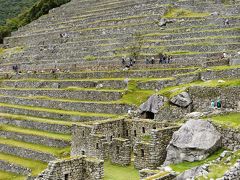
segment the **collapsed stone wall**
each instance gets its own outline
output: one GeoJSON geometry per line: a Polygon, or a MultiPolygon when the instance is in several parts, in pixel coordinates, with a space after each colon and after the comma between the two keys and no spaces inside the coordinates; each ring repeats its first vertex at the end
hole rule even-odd
{"type": "Polygon", "coordinates": [[[102,161],[95,159],[87,159],[86,157],[82,156],[80,157],[76,157],[69,159],[50,162],[46,170],[45,170],[35,179],[38,180],[54,180],[59,179],[84,180],[86,179],[91,180],[100,180],[103,178],[104,174],[103,165],[103,161],[102,161]]]}

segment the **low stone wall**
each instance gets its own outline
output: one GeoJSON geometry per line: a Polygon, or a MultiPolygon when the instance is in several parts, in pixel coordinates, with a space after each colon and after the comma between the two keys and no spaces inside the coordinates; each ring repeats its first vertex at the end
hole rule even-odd
{"type": "Polygon", "coordinates": [[[8,131],[5,131],[1,130],[0,133],[0,137],[6,138],[10,138],[12,139],[26,142],[35,143],[41,144],[46,146],[62,148],[68,146],[70,146],[70,142],[68,141],[57,139],[50,138],[42,136],[33,135],[29,135],[21,133],[12,132],[8,131]]]}
{"type": "Polygon", "coordinates": [[[220,79],[231,79],[236,78],[236,79],[240,77],[240,68],[233,68],[233,69],[217,70],[216,71],[210,70],[206,71],[201,73],[201,79],[207,81],[205,80],[220,79]]]}
{"type": "Polygon", "coordinates": [[[22,96],[46,96],[46,95],[50,97],[57,98],[73,99],[86,100],[105,101],[111,100],[111,101],[120,99],[122,96],[122,92],[108,91],[101,91],[81,90],[36,90],[38,89],[32,90],[31,90],[11,89],[0,89],[0,93],[4,95],[15,96],[21,95],[22,96]]]}
{"type": "Polygon", "coordinates": [[[224,127],[218,124],[213,121],[210,120],[212,123],[220,133],[222,136],[222,146],[227,149],[229,149],[234,151],[235,150],[239,150],[240,148],[240,129],[237,129],[224,127]]]}
{"type": "Polygon", "coordinates": [[[57,159],[51,154],[49,154],[42,152],[32,150],[19,147],[15,146],[12,146],[4,144],[0,144],[0,151],[9,154],[11,154],[22,157],[27,158],[38,160],[46,162],[57,159]]]}
{"type": "Polygon", "coordinates": [[[99,180],[103,179],[104,174],[103,173],[103,161],[102,161],[95,159],[88,159],[85,157],[74,157],[74,158],[63,160],[54,161],[49,163],[48,168],[39,175],[36,179],[37,180],[44,180],[61,179],[82,180],[87,180],[85,179],[92,180],[99,180]]]}
{"type": "Polygon", "coordinates": [[[74,101],[70,102],[54,100],[42,99],[32,99],[17,97],[13,98],[9,96],[1,96],[0,98],[0,102],[14,104],[30,106],[34,106],[48,108],[53,108],[63,110],[67,110],[83,112],[105,113],[118,114],[126,114],[129,108],[133,108],[132,106],[125,104],[119,104],[115,103],[111,104],[105,103],[100,103],[82,102],[78,102],[74,101]]]}
{"type": "Polygon", "coordinates": [[[16,114],[18,114],[30,116],[40,117],[44,118],[48,118],[62,120],[67,120],[65,119],[72,121],[90,121],[106,119],[106,117],[102,117],[86,116],[71,115],[65,114],[61,114],[52,112],[40,111],[36,110],[22,109],[17,108],[5,107],[1,106],[0,109],[1,112],[16,114]]]}
{"type": "Polygon", "coordinates": [[[31,169],[29,169],[25,167],[23,167],[19,165],[7,162],[7,161],[0,160],[0,170],[10,172],[19,174],[23,175],[27,175],[31,174],[31,169]]]}
{"type": "Polygon", "coordinates": [[[53,124],[41,122],[32,121],[24,120],[19,120],[3,118],[1,116],[0,121],[0,123],[4,124],[8,124],[16,126],[19,126],[24,128],[39,129],[37,130],[48,131],[58,133],[60,132],[64,134],[70,134],[71,132],[71,126],[64,125],[58,124],[53,124]]]}
{"type": "Polygon", "coordinates": [[[239,93],[240,95],[240,88],[238,87],[205,87],[197,86],[195,87],[190,87],[188,91],[193,101],[193,110],[196,111],[207,111],[212,110],[211,107],[211,100],[217,101],[219,98],[222,102],[222,108],[226,109],[226,108],[235,110],[239,109],[239,104],[240,98],[239,93]]]}
{"type": "Polygon", "coordinates": [[[233,165],[235,166],[233,166],[225,173],[223,177],[218,180],[239,180],[240,174],[240,159],[233,165]]]}

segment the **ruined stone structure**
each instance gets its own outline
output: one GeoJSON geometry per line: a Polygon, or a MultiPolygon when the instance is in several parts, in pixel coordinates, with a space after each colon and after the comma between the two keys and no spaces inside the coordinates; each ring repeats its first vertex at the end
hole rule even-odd
{"type": "Polygon", "coordinates": [[[165,159],[166,155],[166,148],[174,131],[175,131],[180,127],[173,124],[166,123],[162,123],[151,120],[129,119],[121,119],[117,120],[110,120],[94,123],[90,125],[79,125],[81,126],[74,125],[73,130],[73,135],[72,144],[71,155],[86,155],[91,157],[95,157],[101,159],[110,159],[111,162],[122,165],[129,165],[131,162],[131,153],[135,154],[134,155],[134,164],[137,169],[149,168],[153,169],[161,165],[165,159]]]}

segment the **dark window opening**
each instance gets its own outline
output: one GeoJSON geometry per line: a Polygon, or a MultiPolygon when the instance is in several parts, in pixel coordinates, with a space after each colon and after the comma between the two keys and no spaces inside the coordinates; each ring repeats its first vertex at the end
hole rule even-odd
{"type": "Polygon", "coordinates": [[[128,137],[128,130],[126,130],[126,137],[128,137]]]}
{"type": "Polygon", "coordinates": [[[83,130],[82,132],[82,136],[84,137],[85,136],[85,132],[83,130]]]}
{"type": "Polygon", "coordinates": [[[156,129],[156,126],[153,126],[153,129],[156,129]]]}
{"type": "Polygon", "coordinates": [[[142,133],[145,133],[145,127],[142,127],[142,133]]]}
{"type": "Polygon", "coordinates": [[[119,154],[120,147],[118,145],[116,148],[116,154],[119,154]]]}
{"type": "Polygon", "coordinates": [[[112,141],[113,137],[111,135],[110,137],[110,141],[112,141]]]}
{"type": "Polygon", "coordinates": [[[151,112],[147,111],[146,111],[141,114],[142,116],[142,118],[149,119],[154,119],[154,116],[155,114],[151,112]]]}
{"type": "Polygon", "coordinates": [[[82,151],[82,155],[85,155],[85,151],[82,151]]]}
{"type": "Polygon", "coordinates": [[[136,130],[134,130],[134,135],[136,138],[137,135],[136,130]]]}
{"type": "Polygon", "coordinates": [[[144,149],[141,149],[141,157],[144,157],[144,149]]]}
{"type": "Polygon", "coordinates": [[[96,143],[96,149],[99,149],[99,145],[100,144],[96,143]]]}
{"type": "Polygon", "coordinates": [[[120,138],[120,134],[118,134],[119,139],[120,138]]]}
{"type": "Polygon", "coordinates": [[[64,174],[64,180],[69,180],[69,174],[64,174]]]}

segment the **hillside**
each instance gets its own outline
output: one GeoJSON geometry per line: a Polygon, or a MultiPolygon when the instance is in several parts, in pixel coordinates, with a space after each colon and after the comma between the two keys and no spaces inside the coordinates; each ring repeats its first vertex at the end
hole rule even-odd
{"type": "Polygon", "coordinates": [[[25,179],[48,180],[52,179],[109,180],[144,179],[154,180],[173,179],[191,169],[195,179],[238,179],[240,166],[240,62],[239,56],[240,42],[240,1],[183,0],[72,0],[68,3],[64,4],[13,32],[10,37],[4,37],[4,43],[0,49],[0,179],[25,179]],[[174,144],[175,139],[184,141],[174,144]],[[201,172],[196,172],[191,168],[196,168],[201,172]],[[188,122],[192,124],[184,128],[188,122]]]}
{"type": "Polygon", "coordinates": [[[29,8],[35,3],[39,0],[0,0],[0,26],[4,24],[7,21],[5,20],[11,18],[15,17],[22,12],[29,8]]]}

